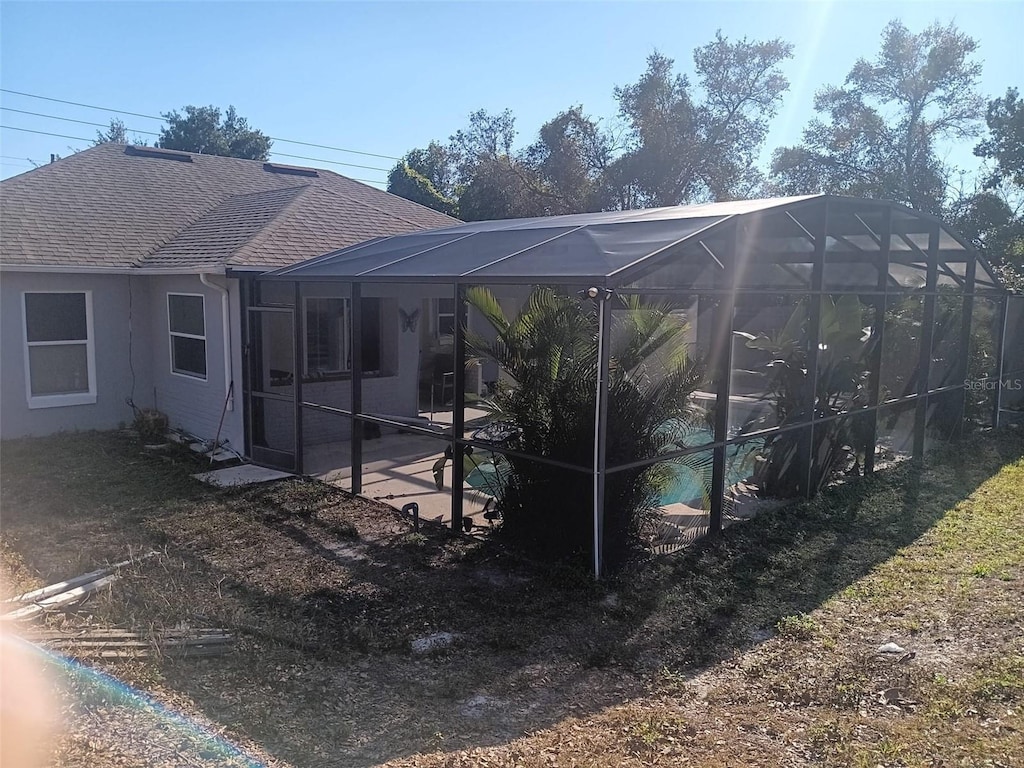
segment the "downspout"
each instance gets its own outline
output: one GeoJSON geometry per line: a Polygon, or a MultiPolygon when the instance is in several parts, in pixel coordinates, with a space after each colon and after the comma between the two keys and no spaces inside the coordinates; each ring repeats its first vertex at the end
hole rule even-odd
{"type": "Polygon", "coordinates": [[[207,287],[215,290],[221,294],[222,322],[224,366],[225,398],[227,410],[233,411],[232,345],[231,338],[229,291],[225,287],[209,281],[208,273],[200,273],[199,277],[202,284],[207,287]]]}

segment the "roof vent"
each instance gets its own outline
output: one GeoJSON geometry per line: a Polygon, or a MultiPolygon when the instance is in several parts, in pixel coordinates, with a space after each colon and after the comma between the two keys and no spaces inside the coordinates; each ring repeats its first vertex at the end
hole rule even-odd
{"type": "Polygon", "coordinates": [[[311,177],[319,177],[318,171],[313,168],[304,167],[265,162],[263,165],[264,170],[273,173],[311,177]]]}
{"type": "Polygon", "coordinates": [[[192,155],[187,152],[153,147],[134,145],[128,145],[126,148],[126,154],[137,156],[158,158],[175,160],[183,162],[193,162],[192,155]]]}

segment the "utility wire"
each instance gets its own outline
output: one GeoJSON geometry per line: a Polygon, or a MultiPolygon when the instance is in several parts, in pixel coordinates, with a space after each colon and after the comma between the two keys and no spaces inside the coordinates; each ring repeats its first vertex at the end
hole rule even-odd
{"type": "Polygon", "coordinates": [[[93,139],[71,136],[60,134],[16,127],[0,124],[0,129],[12,130],[50,136],[82,141],[93,141],[93,139]]]}
{"type": "MultiPolygon", "coordinates": [[[[18,131],[48,136],[57,137],[80,141],[91,142],[93,139],[78,137],[55,133],[4,125],[0,124],[0,129],[18,131]]],[[[294,157],[304,159],[311,159],[320,162],[330,163],[342,165],[353,165],[336,161],[323,160],[315,158],[305,158],[301,156],[292,155],[288,155],[280,153],[270,153],[286,157],[294,157]]],[[[380,180],[374,180],[362,179],[351,177],[352,180],[370,184],[383,184],[384,182],[380,180]]],[[[370,168],[366,166],[354,166],[356,167],[377,170],[384,170],[380,169],[370,168]]]]}
{"type": "MultiPolygon", "coordinates": [[[[1,92],[80,107],[155,120],[167,123],[166,118],[128,111],[96,106],[83,103],[65,100],[2,88],[0,88],[1,92]]],[[[326,145],[286,139],[275,137],[269,137],[272,141],[313,147],[392,160],[401,160],[399,157],[342,148],[326,145]]]]}
{"type": "MultiPolygon", "coordinates": [[[[0,106],[0,110],[39,117],[76,123],[103,128],[109,128],[109,124],[99,123],[40,113],[16,109],[4,106],[0,106]]],[[[159,132],[140,130],[126,127],[125,130],[127,132],[159,136],[159,132]]]]}
{"type": "MultiPolygon", "coordinates": [[[[86,125],[102,128],[109,128],[108,124],[99,123],[16,109],[0,105],[0,110],[39,117],[86,125]]],[[[391,169],[344,162],[277,152],[272,151],[271,153],[279,156],[313,161],[377,171],[387,173],[391,169]]],[[[148,131],[125,127],[125,133],[145,134],[155,136],[162,135],[158,132],[148,131]]]]}

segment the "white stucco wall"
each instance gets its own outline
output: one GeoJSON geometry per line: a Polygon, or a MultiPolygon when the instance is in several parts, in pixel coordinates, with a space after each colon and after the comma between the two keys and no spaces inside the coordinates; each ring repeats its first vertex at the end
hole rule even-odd
{"type": "Polygon", "coordinates": [[[151,406],[151,380],[149,374],[148,306],[152,303],[146,278],[120,275],[35,273],[3,271],[0,277],[0,437],[42,436],[64,431],[116,428],[131,423],[133,414],[127,402],[130,397],[140,407],[151,406]],[[38,291],[91,292],[95,359],[96,403],[30,409],[26,387],[23,293],[38,291]]]}
{"type": "Polygon", "coordinates": [[[156,408],[167,415],[172,426],[204,440],[212,440],[219,435],[219,442],[240,453],[244,453],[243,400],[241,394],[241,339],[239,333],[239,293],[237,280],[211,276],[210,281],[228,288],[230,295],[229,313],[231,330],[231,376],[234,382],[234,397],[225,409],[226,389],[224,358],[225,340],[223,331],[221,293],[202,285],[199,275],[150,276],[148,316],[151,345],[151,401],[156,408]],[[171,366],[167,300],[168,293],[201,294],[204,300],[207,376],[206,381],[172,372],[171,366]]]}

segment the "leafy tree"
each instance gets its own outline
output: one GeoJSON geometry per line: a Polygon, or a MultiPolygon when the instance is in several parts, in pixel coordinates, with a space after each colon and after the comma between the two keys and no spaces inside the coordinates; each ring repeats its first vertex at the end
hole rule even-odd
{"type": "MultiPolygon", "coordinates": [[[[597,316],[590,302],[546,288],[535,289],[515,317],[507,317],[494,296],[483,287],[470,288],[466,299],[494,329],[494,339],[468,332],[467,341],[475,354],[496,361],[512,382],[499,388],[489,405],[509,427],[508,448],[530,455],[541,456],[586,468],[592,465],[597,364],[597,316]]],[[[691,421],[692,396],[702,379],[698,366],[685,353],[686,322],[666,303],[647,303],[633,297],[615,302],[608,394],[608,459],[615,464],[655,455],[675,446],[676,435],[664,426],[691,421]]],[[[588,472],[575,472],[508,455],[509,468],[500,495],[503,518],[500,532],[536,556],[552,560],[581,559],[592,551],[592,478],[588,472]]],[[[611,570],[621,565],[641,542],[646,528],[656,514],[661,493],[674,478],[670,462],[650,467],[616,472],[607,476],[605,515],[605,562],[611,570]]]]}
{"type": "Polygon", "coordinates": [[[1014,266],[1018,271],[1024,272],[1024,218],[1021,199],[1003,186],[995,189],[978,190],[953,202],[949,209],[949,218],[958,231],[970,240],[993,264],[1014,266]]]}
{"type": "Polygon", "coordinates": [[[896,200],[917,209],[940,213],[950,171],[938,152],[939,145],[946,140],[962,140],[977,135],[984,104],[976,89],[981,65],[972,59],[978,43],[952,25],[935,24],[915,35],[900,22],[892,20],[884,29],[880,53],[873,62],[858,59],[842,86],[827,86],[815,95],[815,110],[822,116],[812,120],[804,131],[802,145],[775,150],[771,170],[785,191],[796,193],[819,191],[896,200]]]}
{"type": "Polygon", "coordinates": [[[268,159],[272,143],[270,138],[258,130],[250,127],[247,120],[238,116],[233,106],[227,107],[222,120],[220,109],[213,106],[199,107],[189,105],[184,108],[184,115],[174,111],[162,114],[168,124],[161,130],[156,147],[199,153],[259,160],[268,159]]]}
{"type": "Polygon", "coordinates": [[[985,116],[990,135],[976,146],[974,153],[978,156],[995,162],[995,168],[989,175],[985,185],[989,188],[993,188],[1004,182],[1010,183],[1020,190],[1024,190],[1024,103],[1018,97],[1017,88],[1009,88],[1003,98],[990,101],[985,116]]]}
{"type": "Polygon", "coordinates": [[[456,215],[457,199],[453,179],[451,156],[447,149],[436,142],[431,142],[426,149],[415,149],[407,153],[390,172],[388,178],[388,191],[417,203],[449,215],[456,215]]]}
{"type": "Polygon", "coordinates": [[[92,145],[95,146],[105,143],[132,144],[144,146],[147,142],[134,135],[129,137],[127,129],[123,121],[115,117],[110,119],[109,128],[105,131],[97,131],[97,136],[92,145]]]}
{"type": "Polygon", "coordinates": [[[602,131],[598,123],[583,113],[582,106],[578,105],[560,113],[541,127],[537,141],[523,152],[523,163],[533,171],[535,177],[531,192],[540,198],[546,215],[552,215],[601,210],[606,204],[604,175],[611,160],[612,150],[610,137],[602,131]]]}
{"type": "Polygon", "coordinates": [[[615,89],[621,115],[630,127],[630,148],[616,163],[615,174],[639,193],[637,201],[643,205],[672,205],[692,201],[729,199],[746,195],[761,179],[754,163],[768,130],[769,119],[774,116],[788,85],[779,65],[792,55],[792,45],[777,39],[764,42],[742,40],[732,43],[719,32],[713,41],[694,51],[694,68],[701,91],[695,91],[686,76],[674,73],[674,60],[656,52],[649,57],[647,71],[636,83],[615,89]]]}

